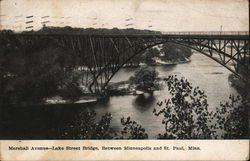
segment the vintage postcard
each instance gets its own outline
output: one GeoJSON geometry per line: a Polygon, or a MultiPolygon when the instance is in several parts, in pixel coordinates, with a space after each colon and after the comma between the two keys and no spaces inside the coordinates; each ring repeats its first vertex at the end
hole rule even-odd
{"type": "Polygon", "coordinates": [[[0,160],[142,160],[249,160],[250,118],[250,64],[249,41],[249,1],[244,0],[89,0],[0,0],[0,160]]]}

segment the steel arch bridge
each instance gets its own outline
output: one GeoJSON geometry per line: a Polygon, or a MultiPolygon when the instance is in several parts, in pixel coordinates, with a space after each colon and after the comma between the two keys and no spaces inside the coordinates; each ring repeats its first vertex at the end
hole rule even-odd
{"type": "Polygon", "coordinates": [[[173,43],[188,47],[212,59],[226,68],[238,76],[241,77],[236,68],[239,65],[246,70],[248,75],[250,74],[249,34],[249,32],[170,32],[172,33],[156,34],[147,34],[143,35],[139,34],[129,35],[122,34],[118,35],[94,35],[72,34],[35,34],[31,33],[21,34],[12,34],[8,36],[11,39],[18,40],[18,43],[25,47],[24,51],[30,51],[26,48],[32,48],[33,45],[41,40],[52,40],[61,47],[67,49],[71,49],[77,59],[76,65],[77,69],[80,69],[84,71],[83,78],[84,76],[84,86],[92,93],[102,93],[114,75],[125,65],[137,55],[143,53],[145,50],[154,46],[170,42],[173,43]]]}

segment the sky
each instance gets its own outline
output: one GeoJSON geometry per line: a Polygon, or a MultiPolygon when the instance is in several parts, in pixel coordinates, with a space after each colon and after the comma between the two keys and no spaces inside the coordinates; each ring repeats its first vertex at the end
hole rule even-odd
{"type": "Polygon", "coordinates": [[[89,27],[98,28],[127,28],[148,29],[166,32],[171,31],[220,31],[221,29],[224,31],[247,31],[249,28],[249,9],[248,0],[0,0],[0,23],[2,29],[12,29],[17,31],[26,30],[31,30],[25,28],[32,25],[35,30],[42,28],[42,22],[49,21],[45,24],[48,26],[64,26],[81,27],[85,28],[89,27]],[[30,18],[25,18],[29,16],[34,16],[30,18]],[[26,24],[27,21],[31,21],[30,23],[26,24]]]}

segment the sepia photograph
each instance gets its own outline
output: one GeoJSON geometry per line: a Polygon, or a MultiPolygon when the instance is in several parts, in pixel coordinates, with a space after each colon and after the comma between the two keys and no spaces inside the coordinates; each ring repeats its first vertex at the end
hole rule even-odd
{"type": "Polygon", "coordinates": [[[125,0],[0,0],[0,140],[7,140],[159,140],[214,140],[237,139],[250,139],[250,64],[249,41],[249,1],[245,0],[125,0]]]}

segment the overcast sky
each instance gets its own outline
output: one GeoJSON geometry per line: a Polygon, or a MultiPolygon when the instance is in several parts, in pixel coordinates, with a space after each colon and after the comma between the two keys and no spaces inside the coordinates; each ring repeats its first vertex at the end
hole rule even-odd
{"type": "Polygon", "coordinates": [[[2,28],[9,28],[17,30],[22,30],[29,25],[33,25],[36,30],[42,27],[41,21],[51,21],[46,25],[51,26],[66,26],[78,27],[111,28],[115,27],[120,28],[130,28],[147,29],[163,31],[219,31],[222,24],[222,31],[229,31],[248,30],[249,27],[248,0],[1,0],[1,24],[2,28]],[[33,23],[27,24],[24,22],[33,20],[33,23]],[[25,18],[28,16],[35,16],[31,18],[25,18]],[[50,16],[46,18],[40,18],[44,16],[50,16]]]}

